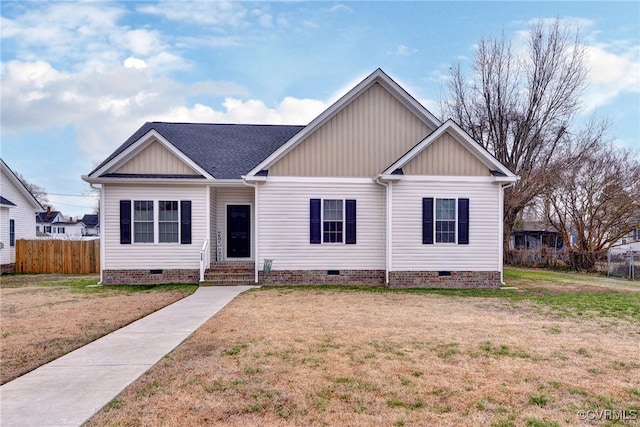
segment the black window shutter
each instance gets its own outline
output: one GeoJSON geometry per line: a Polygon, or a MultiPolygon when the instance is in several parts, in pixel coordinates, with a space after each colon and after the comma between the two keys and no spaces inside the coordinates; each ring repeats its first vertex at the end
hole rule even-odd
{"type": "Polygon", "coordinates": [[[469,244],[469,199],[463,198],[458,199],[458,244],[469,244]]]}
{"type": "Polygon", "coordinates": [[[423,244],[433,244],[433,198],[422,198],[422,215],[423,219],[422,230],[422,240],[423,244]]]}
{"type": "Polygon", "coordinates": [[[120,200],[120,244],[131,244],[131,200],[120,200]]]}
{"type": "Polygon", "coordinates": [[[310,244],[321,244],[321,199],[310,199],[310,244]]]}
{"type": "Polygon", "coordinates": [[[346,241],[345,239],[346,244],[356,244],[356,200],[346,200],[346,241]]]}
{"type": "Polygon", "coordinates": [[[191,215],[191,201],[184,201],[184,200],[180,202],[181,215],[180,213],[181,240],[181,244],[192,244],[191,215]]]}

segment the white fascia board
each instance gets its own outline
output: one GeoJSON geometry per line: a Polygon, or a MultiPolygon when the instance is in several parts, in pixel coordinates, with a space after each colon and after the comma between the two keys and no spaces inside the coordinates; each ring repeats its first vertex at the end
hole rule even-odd
{"type": "Polygon", "coordinates": [[[0,158],[0,163],[2,168],[5,172],[9,179],[13,184],[22,194],[36,210],[43,210],[44,208],[37,200],[33,195],[17,177],[8,165],[0,158]]]}
{"type": "Polygon", "coordinates": [[[377,69],[317,117],[287,142],[280,147],[248,173],[246,177],[251,177],[263,170],[267,169],[291,150],[299,143],[333,117],[347,105],[372,86],[377,82],[387,89],[393,96],[405,105],[409,105],[423,116],[417,115],[421,120],[430,122],[429,124],[437,127],[442,124],[437,118],[380,69],[377,69]]]}
{"type": "Polygon", "coordinates": [[[141,151],[154,141],[158,141],[160,143],[173,154],[198,173],[209,179],[216,179],[194,162],[194,161],[179,150],[158,132],[153,128],[120,153],[114,158],[90,175],[91,178],[99,177],[111,170],[114,170],[125,163],[136,154],[141,151]]]}
{"type": "Polygon", "coordinates": [[[406,178],[404,175],[394,174],[379,174],[374,180],[374,181],[378,180],[386,182],[394,182],[402,180],[406,178]]]}
{"type": "Polygon", "coordinates": [[[492,183],[496,182],[495,177],[491,176],[472,176],[438,175],[403,175],[402,181],[407,182],[458,182],[481,183],[492,183]]]}
{"type": "Polygon", "coordinates": [[[373,179],[366,177],[309,177],[287,176],[279,176],[277,177],[267,177],[266,182],[302,183],[345,184],[371,184],[373,179]]]}
{"type": "Polygon", "coordinates": [[[267,180],[267,176],[257,175],[249,176],[243,175],[242,178],[243,181],[248,182],[264,182],[267,180]]]}
{"type": "Polygon", "coordinates": [[[94,178],[86,175],[81,176],[82,180],[92,184],[195,184],[193,185],[209,184],[209,185],[218,183],[216,179],[198,178],[147,178],[133,177],[129,178],[125,177],[98,177],[94,178]]]}
{"type": "Polygon", "coordinates": [[[510,171],[500,162],[492,156],[474,140],[452,120],[448,119],[445,123],[425,138],[389,167],[380,174],[385,175],[390,174],[397,169],[402,167],[430,145],[441,136],[448,131],[452,131],[454,138],[466,146],[467,149],[486,166],[491,170],[498,170],[503,173],[508,177],[515,177],[515,175],[510,171]]]}

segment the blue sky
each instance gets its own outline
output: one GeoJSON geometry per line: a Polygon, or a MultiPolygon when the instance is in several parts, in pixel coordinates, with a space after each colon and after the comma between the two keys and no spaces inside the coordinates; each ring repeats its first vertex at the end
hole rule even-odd
{"type": "Polygon", "coordinates": [[[584,112],[578,119],[583,119],[594,113],[611,119],[611,135],[619,145],[640,150],[640,2],[331,2],[179,2],[171,1],[84,2],[1,1],[1,155],[9,166],[46,189],[54,206],[69,215],[89,214],[96,202],[81,196],[89,187],[80,179],[146,121],[261,123],[306,124],[378,66],[398,82],[438,117],[440,101],[445,94],[449,67],[458,60],[469,70],[476,43],[483,37],[506,36],[517,49],[525,45],[528,27],[533,20],[560,18],[565,25],[577,26],[589,57],[589,85],[582,97],[584,112]]]}

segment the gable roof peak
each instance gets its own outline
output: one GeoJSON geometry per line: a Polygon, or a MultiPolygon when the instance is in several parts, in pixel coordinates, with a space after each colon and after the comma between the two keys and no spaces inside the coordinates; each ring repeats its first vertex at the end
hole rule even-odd
{"type": "Polygon", "coordinates": [[[357,98],[363,93],[378,83],[382,87],[429,127],[435,129],[441,125],[441,121],[437,118],[419,102],[380,68],[379,67],[341,97],[328,108],[313,120],[303,129],[275,151],[263,161],[251,170],[246,176],[249,177],[254,176],[262,170],[267,169],[305,139],[312,133],[326,123],[357,98]]]}

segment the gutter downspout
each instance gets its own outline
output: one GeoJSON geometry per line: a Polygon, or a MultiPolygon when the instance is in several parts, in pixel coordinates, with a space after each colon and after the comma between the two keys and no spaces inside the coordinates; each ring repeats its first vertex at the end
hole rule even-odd
{"type": "Polygon", "coordinates": [[[501,185],[501,189],[499,195],[499,204],[500,208],[499,225],[498,223],[499,231],[500,241],[498,257],[500,258],[498,262],[500,270],[500,281],[501,285],[505,285],[504,278],[504,237],[503,239],[504,231],[504,191],[508,188],[515,186],[516,182],[512,182],[501,185]]]}
{"type": "Polygon", "coordinates": [[[259,206],[259,196],[258,198],[259,184],[257,183],[251,183],[247,181],[245,175],[242,178],[244,184],[254,188],[254,229],[253,233],[254,239],[254,281],[257,285],[259,281],[259,259],[258,238],[259,206]]]}
{"type": "MultiPolygon", "coordinates": [[[[90,187],[91,188],[99,192],[99,224],[101,229],[103,229],[105,209],[104,208],[103,185],[95,188],[93,183],[89,183],[90,187]]],[[[104,230],[100,230],[100,280],[97,285],[103,285],[103,270],[105,263],[105,249],[104,234],[104,230]]]]}
{"type": "Polygon", "coordinates": [[[392,212],[391,208],[392,192],[392,183],[386,183],[381,181],[379,176],[374,179],[374,183],[384,186],[386,189],[385,195],[386,199],[386,219],[385,236],[386,240],[385,245],[385,284],[389,286],[389,274],[392,264],[392,212]]]}

